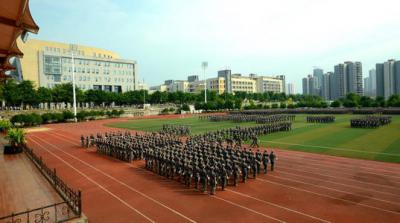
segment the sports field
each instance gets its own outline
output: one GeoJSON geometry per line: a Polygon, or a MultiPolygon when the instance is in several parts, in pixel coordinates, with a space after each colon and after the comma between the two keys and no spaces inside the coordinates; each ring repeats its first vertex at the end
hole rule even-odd
{"type": "MultiPolygon", "coordinates": [[[[164,123],[192,123],[194,132],[199,132],[236,125],[232,123],[218,123],[200,122],[195,118],[179,119],[178,115],[142,117],[138,120],[124,118],[75,123],[49,124],[44,126],[46,131],[30,131],[27,136],[27,145],[35,151],[51,169],[56,168],[59,175],[67,184],[82,191],[82,202],[83,212],[91,222],[230,222],[250,222],[309,223],[351,222],[374,223],[378,222],[395,223],[400,222],[400,164],[338,157],[288,150],[275,150],[279,159],[276,164],[276,170],[267,174],[260,174],[256,179],[252,178],[246,183],[239,183],[239,187],[229,186],[224,192],[218,187],[216,195],[203,194],[192,187],[188,189],[180,183],[166,178],[145,169],[143,160],[129,163],[97,153],[94,147],[83,149],[79,141],[80,136],[120,130],[109,126],[122,125],[114,123],[128,123],[132,127],[145,130],[144,126],[156,130],[164,123]]],[[[306,128],[305,124],[299,116],[296,125],[298,129],[306,128]]],[[[398,125],[398,118],[390,127],[398,125]]],[[[317,125],[308,125],[309,130],[317,125]]],[[[296,134],[296,129],[287,135],[296,134]]],[[[129,131],[134,134],[135,130],[129,131]]]]}
{"type": "MultiPolygon", "coordinates": [[[[395,162],[400,163],[400,116],[396,115],[392,116],[393,120],[391,124],[375,129],[362,129],[350,128],[348,120],[359,115],[335,115],[336,119],[336,123],[326,124],[305,123],[306,115],[296,115],[296,120],[293,124],[293,129],[289,132],[280,132],[260,137],[260,141],[263,146],[277,148],[302,151],[348,157],[390,162],[395,162]]],[[[234,127],[238,125],[243,126],[253,126],[258,124],[251,122],[239,123],[227,122],[212,122],[204,120],[200,120],[196,117],[185,117],[187,118],[165,119],[139,119],[109,124],[110,127],[126,128],[127,129],[145,131],[156,131],[160,130],[163,124],[174,124],[191,126],[192,134],[197,134],[220,129],[234,127]]]]}

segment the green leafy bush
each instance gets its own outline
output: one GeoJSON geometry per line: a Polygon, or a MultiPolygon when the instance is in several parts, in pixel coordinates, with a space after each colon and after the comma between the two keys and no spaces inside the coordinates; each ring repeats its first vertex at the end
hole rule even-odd
{"type": "Polygon", "coordinates": [[[188,105],[187,104],[183,104],[181,110],[185,111],[189,111],[190,109],[188,105]]]}
{"type": "Polygon", "coordinates": [[[7,135],[6,137],[9,141],[12,146],[19,146],[24,144],[25,142],[25,131],[24,133],[23,129],[17,128],[10,128],[7,133],[7,135]]]}
{"type": "Polygon", "coordinates": [[[112,117],[118,117],[119,115],[119,111],[115,109],[114,109],[111,111],[112,117]]]}
{"type": "Polygon", "coordinates": [[[82,110],[83,111],[79,111],[77,114],[77,120],[80,121],[85,120],[87,118],[88,114],[86,111],[82,110]]]}
{"type": "Polygon", "coordinates": [[[169,109],[167,108],[163,108],[165,109],[161,110],[160,114],[169,114],[169,109]]]}
{"type": "Polygon", "coordinates": [[[10,120],[13,125],[17,124],[18,123],[23,124],[23,116],[25,115],[21,114],[17,114],[19,115],[14,115],[10,120]]]}
{"type": "Polygon", "coordinates": [[[10,129],[12,125],[10,121],[8,120],[2,119],[4,120],[0,120],[0,131],[4,131],[9,129],[9,127],[10,129]]]}
{"type": "Polygon", "coordinates": [[[74,115],[73,112],[72,112],[68,110],[64,110],[66,111],[62,111],[64,112],[62,113],[64,118],[64,122],[66,120],[74,119],[74,115]]]}

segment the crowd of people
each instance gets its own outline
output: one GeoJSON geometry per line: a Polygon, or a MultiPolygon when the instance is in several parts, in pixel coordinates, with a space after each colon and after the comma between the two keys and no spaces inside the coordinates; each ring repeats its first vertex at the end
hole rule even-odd
{"type": "Polygon", "coordinates": [[[272,123],[276,122],[289,121],[295,121],[295,115],[292,115],[280,114],[278,115],[271,115],[267,116],[257,115],[258,116],[256,120],[255,121],[256,123],[261,124],[272,123]]]}
{"type": "Polygon", "coordinates": [[[350,126],[353,128],[377,128],[381,126],[386,125],[391,123],[391,116],[366,116],[364,117],[353,119],[350,120],[350,126]]]}
{"type": "Polygon", "coordinates": [[[310,123],[330,123],[335,122],[335,116],[307,116],[306,119],[307,122],[310,123]]]}
{"type": "MultiPolygon", "coordinates": [[[[135,160],[139,160],[143,159],[143,155],[146,149],[153,147],[167,147],[171,145],[177,145],[182,144],[181,140],[178,136],[165,133],[159,133],[157,132],[141,134],[132,134],[128,131],[124,133],[120,132],[111,132],[103,134],[98,133],[96,137],[93,140],[93,144],[89,143],[89,146],[95,145],[97,149],[97,153],[102,154],[113,157],[126,162],[131,162],[135,160]]],[[[81,140],[86,137],[81,136],[81,140]]],[[[86,144],[82,147],[88,147],[86,144]]]]}
{"type": "Polygon", "coordinates": [[[191,134],[191,130],[190,127],[186,126],[178,125],[167,124],[163,124],[161,131],[162,133],[166,133],[176,135],[183,136],[187,136],[191,134]]]}
{"type": "Polygon", "coordinates": [[[276,155],[271,150],[271,153],[257,149],[258,145],[258,136],[280,131],[289,131],[291,128],[291,122],[280,122],[278,123],[268,124],[251,127],[240,127],[230,128],[193,136],[190,136],[184,140],[177,135],[164,132],[158,132],[137,134],[132,134],[129,132],[110,132],[103,134],[98,133],[95,138],[93,135],[87,136],[81,136],[82,146],[87,147],[95,145],[98,153],[113,157],[126,162],[145,159],[145,168],[168,178],[177,180],[183,183],[188,187],[194,187],[201,191],[215,194],[217,187],[221,187],[223,191],[227,185],[237,185],[239,181],[246,182],[249,177],[255,178],[262,172],[266,175],[268,167],[273,171],[276,159],[276,155]],[[255,147],[254,151],[250,148],[246,148],[242,145],[242,141],[252,140],[251,146],[255,147]]]}
{"type": "Polygon", "coordinates": [[[238,149],[229,145],[210,140],[206,140],[204,135],[204,137],[189,138],[183,145],[173,146],[167,149],[162,147],[150,148],[145,152],[145,165],[147,169],[167,178],[177,180],[185,185],[189,188],[193,187],[203,192],[207,192],[209,188],[209,193],[213,195],[219,186],[223,191],[227,185],[232,185],[237,186],[239,181],[246,182],[250,175],[254,179],[262,172],[267,175],[268,165],[273,172],[276,159],[274,152],[269,153],[266,151],[262,152],[258,149],[255,153],[250,149],[242,148],[238,149]]]}
{"type": "Polygon", "coordinates": [[[252,145],[253,147],[258,145],[258,136],[262,135],[266,135],[274,132],[283,131],[290,131],[292,127],[292,122],[280,122],[278,123],[266,124],[249,127],[242,127],[238,126],[234,128],[223,129],[206,133],[205,134],[197,135],[190,138],[193,139],[201,139],[207,141],[215,141],[221,143],[225,141],[228,145],[234,146],[241,147],[243,141],[252,140],[252,145]]]}
{"type": "Polygon", "coordinates": [[[255,122],[259,124],[264,124],[278,122],[290,121],[294,121],[295,119],[295,115],[277,114],[279,115],[259,115],[237,114],[229,114],[227,115],[215,115],[199,116],[200,121],[201,120],[206,120],[216,122],[226,121],[230,121],[238,123],[245,122],[255,122]]]}

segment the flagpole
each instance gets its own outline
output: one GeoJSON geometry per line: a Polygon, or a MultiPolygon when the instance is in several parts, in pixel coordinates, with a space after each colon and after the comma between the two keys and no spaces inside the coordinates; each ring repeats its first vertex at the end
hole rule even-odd
{"type": "Polygon", "coordinates": [[[75,71],[74,60],[74,56],[73,49],[71,50],[72,64],[72,73],[73,95],[73,105],[74,117],[74,121],[77,122],[77,114],[76,101],[76,97],[75,80],[75,73],[74,69],[75,71]]]}

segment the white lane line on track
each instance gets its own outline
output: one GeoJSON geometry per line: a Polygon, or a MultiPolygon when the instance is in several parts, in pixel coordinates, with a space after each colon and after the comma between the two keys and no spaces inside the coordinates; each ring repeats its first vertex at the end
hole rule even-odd
{"type": "Polygon", "coordinates": [[[234,206],[239,207],[246,210],[259,215],[266,217],[266,218],[274,220],[278,222],[285,223],[287,223],[286,222],[276,218],[270,216],[259,212],[251,209],[242,205],[238,204],[233,202],[220,197],[213,195],[211,195],[209,196],[215,199],[221,200],[234,206]]]}
{"type": "MultiPolygon", "coordinates": [[[[356,203],[348,200],[337,198],[327,195],[320,194],[315,192],[305,190],[304,191],[315,194],[322,196],[328,197],[334,199],[342,200],[343,201],[352,203],[363,206],[375,209],[392,213],[399,214],[399,213],[391,211],[384,209],[379,208],[367,205],[356,203]]],[[[285,185],[284,186],[291,188],[293,188],[298,190],[302,190],[304,189],[301,189],[285,185]]],[[[281,184],[279,183],[273,182],[271,181],[266,181],[269,182],[277,184],[281,184]]],[[[74,142],[74,144],[79,146],[80,145],[74,142]]],[[[64,136],[62,136],[66,138],[68,137],[64,136]]],[[[54,133],[58,135],[60,134],[54,133]]],[[[263,180],[261,181],[265,181],[267,180],[263,180]]],[[[69,140],[68,140],[68,141],[72,142],[69,140]]]]}
{"type": "MultiPolygon", "coordinates": [[[[281,177],[273,175],[270,175],[270,177],[272,177],[286,180],[299,183],[303,183],[302,184],[311,186],[325,189],[339,192],[355,196],[379,201],[396,205],[400,205],[400,203],[377,198],[368,196],[360,195],[337,189],[332,188],[315,184],[308,183],[303,181],[291,179],[285,177],[281,177]]],[[[260,178],[263,179],[265,178],[260,178]]]]}
{"type": "Polygon", "coordinates": [[[327,174],[317,173],[309,171],[297,170],[299,169],[285,167],[279,166],[279,169],[287,170],[292,171],[294,170],[300,172],[322,176],[331,178],[336,179],[345,180],[359,183],[367,185],[371,185],[385,188],[398,190],[400,188],[395,186],[383,185],[378,183],[366,182],[358,180],[351,179],[344,177],[339,177],[327,174]]]}
{"type": "Polygon", "coordinates": [[[281,173],[282,173],[294,176],[308,179],[321,181],[329,183],[343,186],[347,187],[354,188],[369,192],[382,194],[390,196],[399,197],[400,199],[400,195],[394,194],[396,193],[384,192],[378,191],[373,189],[369,189],[365,187],[358,186],[346,184],[340,183],[333,181],[319,178],[310,176],[306,176],[292,173],[280,170],[278,171],[281,173]]]}
{"type": "Polygon", "coordinates": [[[319,221],[327,223],[329,223],[331,222],[326,220],[310,215],[304,213],[304,212],[293,210],[293,209],[278,205],[274,203],[269,202],[250,195],[246,194],[236,191],[229,189],[224,189],[226,190],[233,193],[237,194],[241,196],[253,199],[259,201],[259,202],[267,204],[284,209],[288,211],[293,212],[297,214],[305,216],[319,221]]]}
{"type": "MultiPolygon", "coordinates": [[[[66,140],[78,146],[80,145],[68,139],[63,139],[66,140]]],[[[57,133],[53,133],[55,134],[66,138],[70,138],[65,136],[64,136],[57,133]]],[[[389,201],[378,199],[376,200],[381,200],[381,201],[385,202],[394,203],[389,201]]],[[[339,190],[331,188],[328,189],[333,190],[334,190],[341,191],[339,190]]],[[[344,193],[352,194],[351,193],[340,191],[344,193]]],[[[375,199],[372,197],[367,197],[370,199],[375,199]]],[[[357,196],[361,196],[359,195],[357,195],[353,194],[353,195],[357,196]]],[[[349,201],[344,199],[343,199],[345,201],[349,201]]],[[[327,187],[326,187],[327,189],[329,188],[327,187]]],[[[371,206],[371,207],[375,208],[372,206],[371,206]]],[[[294,181],[296,180],[291,180],[294,181]]],[[[321,187],[323,187],[322,185],[321,187]]],[[[328,194],[327,196],[329,196],[328,194]]],[[[350,200],[349,202],[351,202],[350,200]]],[[[395,204],[397,204],[396,202],[395,204]]],[[[367,206],[369,206],[368,204],[367,206]]],[[[384,210],[383,208],[382,210],[384,210]]]]}
{"type": "Polygon", "coordinates": [[[269,183],[278,185],[289,188],[295,190],[301,191],[316,195],[332,199],[336,200],[340,200],[348,203],[352,203],[352,204],[369,208],[377,210],[394,214],[399,215],[400,215],[400,213],[398,212],[393,211],[380,208],[368,205],[355,202],[339,198],[334,197],[332,196],[319,193],[291,186],[286,185],[281,183],[278,183],[273,181],[262,179],[257,178],[256,180],[262,181],[266,183],[269,183]]]}
{"type": "Polygon", "coordinates": [[[105,173],[88,163],[56,147],[50,143],[47,142],[42,139],[40,139],[40,140],[49,145],[55,149],[62,152],[67,155],[93,169],[105,176],[124,186],[130,190],[135,192],[150,200],[159,205],[167,209],[185,219],[189,221],[190,222],[194,223],[197,222],[193,220],[179,212],[169,207],[164,204],[145,194],[135,189],[123,182],[115,178],[110,175],[105,173]]]}
{"type": "Polygon", "coordinates": [[[389,165],[393,164],[396,165],[396,163],[382,162],[381,161],[356,159],[348,157],[342,157],[330,155],[321,154],[317,153],[306,152],[291,150],[278,148],[264,147],[267,150],[275,150],[280,151],[280,157],[290,160],[299,160],[307,158],[313,161],[317,161],[319,165],[336,165],[343,168],[349,168],[357,167],[362,168],[368,170],[385,172],[391,174],[399,174],[400,168],[392,166],[387,166],[383,167],[383,165],[389,165]]]}
{"type": "MultiPolygon", "coordinates": [[[[354,167],[366,169],[368,168],[360,167],[353,165],[354,166],[349,165],[349,167],[343,167],[341,168],[333,167],[321,164],[311,163],[308,162],[306,167],[313,166],[309,168],[315,168],[322,169],[318,167],[328,168],[330,168],[325,170],[339,172],[343,173],[342,172],[347,170],[350,168],[356,168],[354,167]]],[[[300,158],[297,158],[293,159],[285,157],[281,158],[282,156],[281,154],[280,156],[280,160],[284,160],[305,166],[303,162],[303,165],[300,158]]],[[[392,178],[399,178],[400,180],[400,176],[394,176],[392,173],[391,175],[387,174],[380,173],[376,173],[369,171],[368,174],[370,174],[378,176],[384,176],[392,178]]],[[[372,170],[376,170],[377,169],[369,168],[372,170]]],[[[332,165],[335,165],[333,162],[332,165]]],[[[349,175],[348,173],[347,175],[349,175]]]]}
{"type": "Polygon", "coordinates": [[[130,205],[122,199],[110,191],[82,172],[60,157],[44,147],[42,145],[32,138],[30,138],[31,141],[36,144],[42,149],[46,151],[74,170],[85,178],[91,182],[96,185],[110,195],[135,212],[143,217],[147,220],[151,222],[155,222],[155,221],[130,205]]]}
{"type": "MultiPolygon", "coordinates": [[[[339,178],[332,175],[327,175],[316,173],[305,171],[301,171],[302,172],[311,173],[319,175],[326,176],[331,178],[346,179],[344,180],[354,181],[360,183],[371,184],[384,187],[395,188],[397,189],[398,188],[390,186],[378,184],[366,182],[355,180],[350,179],[346,178],[339,178]]],[[[68,138],[69,139],[64,139],[78,146],[80,146],[80,145],[70,139],[70,137],[67,137],[54,132],[53,134],[57,135],[64,138],[68,138]]],[[[364,190],[369,190],[367,189],[362,187],[358,187],[353,185],[338,183],[335,184],[337,184],[355,188],[360,188],[364,190]]],[[[391,195],[398,196],[392,193],[388,193],[384,192],[374,191],[375,193],[379,193],[391,195]]],[[[295,174],[284,171],[284,173],[293,174],[291,175],[301,176],[296,174],[295,174]]],[[[307,177],[310,178],[319,179],[321,178],[307,177]]],[[[285,168],[291,170],[293,169],[291,168],[285,168]]],[[[295,169],[297,170],[295,171],[300,171],[300,170],[295,169]]],[[[334,183],[336,182],[332,182],[334,183]]]]}
{"type": "Polygon", "coordinates": [[[370,154],[383,155],[391,156],[400,157],[400,154],[387,153],[368,151],[358,150],[342,148],[333,147],[325,146],[307,145],[303,144],[291,143],[282,142],[274,141],[262,140],[258,140],[261,142],[273,143],[277,144],[292,145],[300,146],[305,147],[310,147],[319,148],[336,150],[341,151],[348,151],[362,153],[370,154]]]}
{"type": "MultiPolygon", "coordinates": [[[[363,165],[359,167],[372,170],[380,170],[389,173],[398,173],[398,170],[396,170],[392,169],[394,167],[387,167],[391,170],[387,169],[373,168],[371,168],[363,165]]],[[[294,156],[302,158],[304,158],[303,155],[299,154],[291,154],[290,156],[285,154],[283,156],[291,158],[294,156]]],[[[352,165],[345,163],[339,163],[335,162],[335,166],[336,165],[344,166],[348,166],[352,167],[352,165]]],[[[286,152],[302,152],[300,151],[293,151],[281,149],[278,148],[276,149],[283,150],[286,152]]],[[[323,156],[324,154],[313,153],[309,153],[309,154],[314,155],[319,155],[323,156]]],[[[352,158],[340,157],[333,157],[336,158],[341,158],[350,159],[352,158]]],[[[325,161],[333,163],[335,161],[330,160],[326,160],[325,161]]],[[[104,131],[108,129],[106,128],[105,128],[102,126],[101,126],[104,131]]],[[[273,141],[265,141],[268,142],[273,142],[277,143],[279,142],[273,141]]],[[[60,129],[59,129],[55,129],[53,130],[64,131],[60,129]]],[[[275,149],[273,148],[264,148],[267,149],[275,149]]],[[[284,142],[280,142],[278,143],[284,144],[284,142]]],[[[335,148],[333,147],[328,147],[331,148],[335,148]]],[[[367,160],[365,161],[369,161],[371,160],[367,160]]],[[[303,145],[301,144],[300,144],[298,145],[303,145]]],[[[374,163],[373,165],[375,166],[374,163]]],[[[110,128],[109,126],[108,128],[110,128]]],[[[261,139],[260,141],[262,141],[261,139]]],[[[305,144],[304,146],[306,146],[305,144]]]]}
{"type": "MultiPolygon", "coordinates": [[[[289,210],[298,214],[304,215],[309,217],[319,219],[317,218],[312,216],[306,215],[308,214],[298,212],[294,210],[269,202],[263,202],[274,206],[277,207],[281,208],[285,210],[289,210]]],[[[79,144],[68,139],[63,139],[60,137],[68,138],[70,138],[56,133],[53,134],[58,135],[58,138],[62,139],[62,140],[70,142],[72,144],[79,146],[79,144]]],[[[230,201],[224,200],[226,199],[220,198],[224,201],[239,207],[243,208],[244,206],[241,205],[230,201]]],[[[250,210],[251,212],[255,212],[264,216],[269,216],[264,214],[263,214],[250,209],[246,207],[245,208],[246,210],[250,210]]],[[[269,218],[283,222],[283,221],[274,218],[270,216],[267,218],[269,218]]],[[[325,221],[321,219],[324,222],[328,222],[326,221],[325,221]]]]}
{"type": "MultiPolygon", "coordinates": [[[[341,174],[339,175],[352,177],[354,176],[353,174],[343,173],[346,171],[345,169],[341,170],[324,169],[316,167],[310,166],[313,164],[309,165],[307,162],[307,164],[300,167],[301,168],[313,170],[315,169],[320,170],[324,170],[324,172],[328,172],[339,173],[341,174]]],[[[366,173],[368,174],[378,176],[383,176],[395,178],[400,178],[400,177],[392,176],[382,174],[366,173]]],[[[399,181],[395,179],[389,179],[393,182],[396,183],[400,183],[400,181],[399,181]]],[[[294,165],[299,164],[301,164],[298,162],[294,165]]],[[[297,167],[292,165],[293,168],[295,168],[297,167]]],[[[364,173],[366,172],[361,172],[364,173]]],[[[359,174],[361,173],[356,173],[359,174]]],[[[291,162],[290,160],[289,162],[291,162]]]]}

